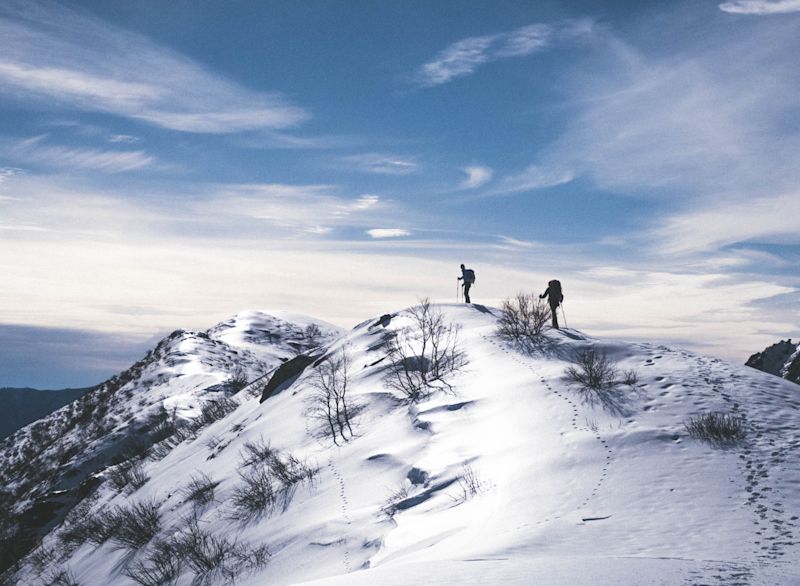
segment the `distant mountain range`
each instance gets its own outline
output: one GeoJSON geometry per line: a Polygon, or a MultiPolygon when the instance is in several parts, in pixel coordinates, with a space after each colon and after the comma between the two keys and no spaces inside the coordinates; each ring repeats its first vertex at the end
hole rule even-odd
{"type": "Polygon", "coordinates": [[[800,384],[800,342],[794,343],[790,339],[776,343],[770,346],[763,351],[752,355],[747,361],[745,365],[780,377],[796,383],[800,384]]]}
{"type": "Polygon", "coordinates": [[[75,389],[51,390],[40,390],[29,388],[19,388],[1,387],[0,392],[0,439],[5,438],[28,424],[37,420],[70,403],[79,398],[91,389],[91,387],[75,389]]]}

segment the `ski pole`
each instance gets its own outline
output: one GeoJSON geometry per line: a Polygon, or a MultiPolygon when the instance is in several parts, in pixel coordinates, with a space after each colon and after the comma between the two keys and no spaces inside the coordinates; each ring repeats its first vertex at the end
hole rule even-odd
{"type": "Polygon", "coordinates": [[[563,302],[562,301],[561,306],[562,314],[564,318],[564,324],[567,329],[568,327],[567,321],[563,306],[563,302]]]}
{"type": "Polygon", "coordinates": [[[460,295],[458,279],[457,277],[457,283],[456,281],[457,289],[457,302],[461,301],[460,300],[460,295]]]}

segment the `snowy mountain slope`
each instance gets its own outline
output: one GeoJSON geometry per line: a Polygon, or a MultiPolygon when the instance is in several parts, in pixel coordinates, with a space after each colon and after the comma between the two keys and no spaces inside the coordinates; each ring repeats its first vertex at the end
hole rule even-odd
{"type": "Polygon", "coordinates": [[[513,583],[522,584],[791,584],[799,582],[797,527],[800,501],[800,401],[792,383],[748,369],[664,346],[595,340],[574,330],[551,331],[533,352],[518,351],[496,337],[496,311],[480,306],[439,306],[446,318],[461,325],[460,339],[469,363],[451,378],[453,393],[440,391],[411,406],[385,385],[387,334],[411,322],[406,312],[362,324],[327,349],[330,357],[345,349],[350,356],[349,396],[361,404],[353,440],[335,445],[306,414],[317,361],[294,384],[259,404],[258,392],[238,393],[236,410],[183,440],[164,456],[143,461],[147,481],[130,494],[103,483],[81,514],[87,520],[132,503],[154,502],[161,519],[154,537],[137,550],[120,549],[113,541],[63,545],[68,525],[49,534],[35,564],[30,558],[16,577],[23,584],[40,584],[60,570],[80,584],[134,584],[127,574],[139,563],[152,568],[153,554],[169,538],[185,544],[187,535],[206,535],[198,542],[217,544],[223,564],[205,574],[191,556],[164,583],[228,583],[236,573],[236,584],[409,584],[513,583]],[[313,478],[292,484],[285,502],[259,515],[243,516],[236,502],[254,469],[253,450],[268,443],[287,462],[288,453],[317,471],[313,478]],[[604,403],[593,402],[563,375],[576,353],[589,348],[605,351],[623,369],[636,369],[639,380],[604,403]],[[690,417],[716,410],[742,415],[748,435],[742,443],[722,448],[689,437],[684,424],[690,417]],[[213,500],[200,506],[187,488],[202,473],[213,486],[213,500]],[[266,545],[271,554],[268,564],[252,563],[252,551],[266,545]]]}
{"type": "Polygon", "coordinates": [[[29,548],[41,534],[59,523],[69,511],[100,480],[93,475],[109,466],[146,452],[175,426],[193,421],[204,414],[204,407],[223,404],[229,395],[238,390],[231,376],[252,381],[272,370],[304,347],[335,338],[342,332],[324,322],[314,321],[319,329],[313,344],[305,338],[305,330],[313,320],[301,316],[298,323],[288,322],[271,313],[247,311],[204,332],[176,331],[165,338],[144,358],[126,371],[104,383],[71,404],[20,430],[0,444],[0,481],[4,514],[0,520],[3,551],[1,571],[29,548]]]}
{"type": "Polygon", "coordinates": [[[791,339],[779,342],[770,346],[763,351],[752,355],[747,361],[745,365],[786,379],[796,383],[800,384],[800,343],[792,343],[791,339]]]}

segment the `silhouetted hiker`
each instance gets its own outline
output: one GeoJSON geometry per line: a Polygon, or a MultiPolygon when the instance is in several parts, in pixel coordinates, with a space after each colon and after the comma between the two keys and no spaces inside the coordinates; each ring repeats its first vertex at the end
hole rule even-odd
{"type": "Polygon", "coordinates": [[[564,298],[561,287],[560,281],[556,280],[552,280],[548,282],[548,287],[545,292],[538,297],[541,299],[548,297],[548,301],[550,306],[552,318],[552,328],[559,329],[557,310],[558,306],[560,305],[564,298]]]}
{"type": "Polygon", "coordinates": [[[471,302],[469,295],[469,291],[471,287],[475,281],[475,272],[471,269],[466,269],[464,264],[461,264],[460,267],[462,272],[462,276],[457,278],[459,280],[463,280],[464,295],[466,304],[471,302]]]}

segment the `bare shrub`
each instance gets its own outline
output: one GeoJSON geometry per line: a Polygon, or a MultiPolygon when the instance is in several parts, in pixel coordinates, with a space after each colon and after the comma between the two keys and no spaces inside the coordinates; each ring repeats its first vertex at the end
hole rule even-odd
{"type": "Polygon", "coordinates": [[[45,580],[46,586],[80,586],[80,583],[78,582],[69,568],[58,568],[48,575],[45,580]]]}
{"type": "Polygon", "coordinates": [[[551,317],[551,310],[548,304],[539,298],[536,294],[519,292],[515,298],[503,300],[501,311],[498,321],[498,335],[502,338],[518,343],[525,344],[542,334],[551,317]]]}
{"type": "Polygon", "coordinates": [[[618,372],[614,364],[603,351],[598,353],[593,349],[578,353],[575,359],[575,365],[567,368],[565,373],[569,379],[584,388],[599,391],[615,387],[618,372]]]}
{"type": "Polygon", "coordinates": [[[394,518],[394,517],[398,510],[398,504],[408,498],[409,495],[408,488],[405,484],[397,489],[390,492],[380,510],[385,515],[390,518],[394,518]]]}
{"type": "Polygon", "coordinates": [[[636,370],[631,369],[623,372],[622,383],[629,386],[633,387],[637,387],[639,385],[639,381],[638,374],[636,370]]]}
{"type": "Polygon", "coordinates": [[[271,512],[277,500],[277,496],[271,475],[268,469],[262,466],[258,466],[254,469],[239,472],[242,483],[235,487],[232,496],[232,502],[234,509],[233,517],[242,520],[248,520],[265,513],[271,512]]]}
{"type": "MultiPolygon", "coordinates": [[[[633,372],[625,373],[624,381],[619,379],[619,372],[615,364],[603,351],[597,352],[593,348],[576,355],[573,365],[564,370],[568,380],[578,385],[585,401],[591,404],[598,404],[613,414],[623,416],[629,413],[628,403],[632,397],[632,393],[625,393],[618,387],[626,380],[638,380],[633,372]]],[[[632,390],[637,391],[637,384],[631,384],[632,390]]]]}
{"type": "Polygon", "coordinates": [[[133,550],[138,550],[149,542],[158,532],[161,524],[160,505],[155,500],[149,499],[127,506],[118,506],[110,514],[109,521],[111,525],[111,540],[121,547],[133,550]]]}
{"type": "Polygon", "coordinates": [[[248,372],[242,365],[236,365],[231,371],[226,382],[227,386],[232,392],[237,393],[246,387],[248,383],[248,372]]]}
{"type": "Polygon", "coordinates": [[[195,584],[210,584],[222,581],[232,582],[243,569],[254,569],[262,567],[269,561],[270,553],[266,547],[251,548],[223,537],[215,536],[200,527],[197,518],[189,520],[188,526],[174,537],[172,546],[178,557],[188,565],[196,575],[195,584]]]}
{"type": "Polygon", "coordinates": [[[334,443],[346,442],[354,437],[352,421],[358,409],[357,403],[348,395],[349,372],[351,361],[344,348],[338,353],[328,357],[313,370],[307,381],[312,390],[307,399],[305,414],[309,417],[321,422],[326,435],[332,438],[334,443]]]}
{"type": "Polygon", "coordinates": [[[240,467],[244,467],[263,462],[266,462],[275,457],[276,452],[267,441],[266,442],[262,435],[259,439],[251,441],[246,441],[243,446],[240,463],[240,467]]]}
{"type": "Polygon", "coordinates": [[[58,553],[54,547],[41,543],[38,547],[29,554],[27,560],[31,568],[37,575],[41,575],[46,569],[58,561],[59,557],[58,553]]]}
{"type": "Polygon", "coordinates": [[[464,464],[462,468],[462,472],[458,479],[458,487],[459,491],[456,497],[457,501],[463,502],[477,495],[485,492],[491,488],[491,483],[481,479],[477,472],[469,464],[464,464]]]}
{"type": "Polygon", "coordinates": [[[246,444],[244,453],[239,474],[242,481],[234,490],[232,498],[233,509],[232,517],[241,520],[248,520],[263,514],[270,514],[278,508],[286,509],[298,485],[303,481],[312,482],[317,470],[290,454],[284,454],[272,449],[262,441],[250,444],[249,452],[246,444]]]}
{"type": "Polygon", "coordinates": [[[219,399],[207,401],[203,405],[201,409],[201,415],[195,420],[194,425],[196,429],[209,425],[225,417],[237,409],[239,405],[235,400],[225,397],[219,399]]]}
{"type": "Polygon", "coordinates": [[[304,336],[306,340],[306,344],[309,348],[313,348],[318,346],[322,337],[322,332],[318,325],[312,323],[307,326],[304,331],[304,336]]]}
{"type": "Polygon", "coordinates": [[[125,490],[131,494],[140,488],[149,480],[149,476],[145,474],[142,462],[137,460],[124,462],[107,471],[107,477],[111,486],[118,490],[125,490]]]}
{"type": "Polygon", "coordinates": [[[685,427],[691,437],[709,442],[721,446],[738,443],[746,437],[746,420],[744,416],[733,413],[711,412],[692,417],[685,423],[685,427]]]}
{"type": "Polygon", "coordinates": [[[192,501],[195,505],[200,506],[206,505],[214,500],[215,490],[219,483],[212,480],[209,476],[202,472],[192,476],[190,481],[187,486],[182,489],[182,493],[188,501],[192,501]]]}
{"type": "Polygon", "coordinates": [[[110,513],[104,512],[91,513],[85,512],[82,516],[75,515],[67,518],[57,536],[60,542],[68,551],[85,543],[93,543],[97,545],[104,543],[111,537],[114,530],[110,513]]]}
{"type": "Polygon", "coordinates": [[[442,311],[432,306],[427,298],[408,311],[412,320],[412,325],[393,332],[387,339],[386,347],[390,361],[384,379],[388,387],[398,392],[408,401],[414,403],[424,398],[435,390],[454,391],[449,378],[467,364],[467,358],[460,345],[460,326],[445,321],[442,311]]]}
{"type": "Polygon", "coordinates": [[[172,540],[162,540],[156,542],[148,551],[144,559],[135,562],[126,568],[125,575],[141,586],[165,586],[174,584],[180,574],[183,562],[172,540]]]}

